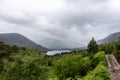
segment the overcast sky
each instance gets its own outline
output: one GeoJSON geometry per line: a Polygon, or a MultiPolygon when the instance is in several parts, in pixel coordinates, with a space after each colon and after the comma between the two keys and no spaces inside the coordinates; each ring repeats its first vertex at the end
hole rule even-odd
{"type": "Polygon", "coordinates": [[[42,44],[42,41],[46,39],[55,39],[69,42],[73,41],[74,42],[80,42],[83,44],[85,44],[93,37],[97,40],[101,39],[105,37],[111,33],[120,31],[120,0],[0,0],[0,33],[12,33],[20,33],[24,35],[38,43],[42,44]]]}

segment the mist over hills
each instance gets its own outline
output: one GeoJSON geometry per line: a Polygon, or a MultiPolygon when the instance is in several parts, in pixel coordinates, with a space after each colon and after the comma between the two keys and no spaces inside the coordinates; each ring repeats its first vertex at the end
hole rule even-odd
{"type": "Polygon", "coordinates": [[[16,33],[2,33],[4,34],[0,34],[0,41],[2,41],[10,45],[16,45],[20,47],[26,47],[32,49],[30,48],[35,48],[41,51],[47,51],[48,49],[44,47],[42,47],[42,46],[37,44],[31,40],[20,34],[16,33]]]}
{"type": "Polygon", "coordinates": [[[42,46],[43,45],[50,49],[71,49],[80,48],[84,46],[85,45],[74,41],[61,40],[57,39],[48,38],[41,41],[42,46]]]}
{"type": "MultiPolygon", "coordinates": [[[[67,42],[67,40],[52,39],[50,37],[50,39],[48,38],[41,41],[41,43],[43,46],[39,45],[33,41],[18,33],[3,33],[1,34],[0,35],[0,41],[2,41],[10,45],[16,45],[22,47],[26,47],[32,49],[30,48],[35,48],[41,51],[47,51],[49,49],[54,49],[52,50],[57,49],[72,49],[84,47],[84,46],[83,44],[72,41],[71,42],[67,42]],[[46,47],[43,47],[44,45],[46,47]]],[[[98,45],[99,44],[109,43],[117,40],[120,36],[120,32],[115,32],[117,33],[113,33],[109,35],[103,39],[97,41],[98,45]]]]}
{"type": "Polygon", "coordinates": [[[109,35],[103,39],[97,41],[98,44],[103,44],[112,42],[118,40],[118,39],[120,36],[120,32],[115,32],[117,33],[113,33],[109,35]]]}
{"type": "Polygon", "coordinates": [[[6,43],[10,45],[16,45],[21,47],[34,48],[35,48],[41,51],[47,51],[48,49],[52,50],[59,49],[76,49],[77,47],[77,49],[82,47],[85,45],[76,42],[74,41],[69,41],[69,42],[66,40],[52,39],[50,38],[49,40],[49,38],[42,40],[40,45],[37,44],[31,40],[24,36],[18,33],[3,33],[1,34],[0,35],[0,41],[4,41],[6,43]],[[46,47],[43,47],[44,45],[46,47]],[[42,44],[43,46],[41,46],[42,44]]]}

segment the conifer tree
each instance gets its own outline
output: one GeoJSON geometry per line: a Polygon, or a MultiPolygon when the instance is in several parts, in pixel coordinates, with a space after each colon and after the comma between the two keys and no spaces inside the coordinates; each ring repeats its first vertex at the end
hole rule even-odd
{"type": "Polygon", "coordinates": [[[98,50],[98,45],[94,39],[93,37],[92,39],[89,43],[87,47],[88,52],[91,53],[96,53],[98,50]]]}

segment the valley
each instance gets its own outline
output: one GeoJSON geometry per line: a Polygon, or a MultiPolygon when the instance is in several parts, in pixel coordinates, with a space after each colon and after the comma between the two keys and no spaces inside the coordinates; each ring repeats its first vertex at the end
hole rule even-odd
{"type": "Polygon", "coordinates": [[[120,0],[0,0],[0,80],[120,80],[120,0]]]}
{"type": "Polygon", "coordinates": [[[49,80],[95,80],[119,80],[120,72],[120,67],[119,62],[120,56],[120,39],[110,42],[103,44],[97,44],[97,43],[93,37],[86,48],[72,49],[65,50],[60,49],[56,50],[46,49],[48,48],[40,47],[41,48],[36,47],[37,44],[27,38],[21,39],[24,37],[18,34],[5,34],[1,36],[0,34],[1,43],[0,41],[0,66],[1,64],[0,71],[0,79],[3,80],[49,80]],[[28,48],[29,42],[31,46],[29,46],[28,48]],[[26,45],[24,45],[24,43],[25,41],[26,45]],[[20,38],[17,37],[19,36],[20,38]]]}

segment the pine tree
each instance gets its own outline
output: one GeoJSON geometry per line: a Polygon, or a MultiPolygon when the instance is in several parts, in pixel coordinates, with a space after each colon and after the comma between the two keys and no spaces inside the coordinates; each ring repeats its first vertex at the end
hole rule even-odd
{"type": "Polygon", "coordinates": [[[93,37],[92,39],[89,43],[87,49],[89,53],[94,53],[98,52],[98,45],[94,39],[93,37]]]}

